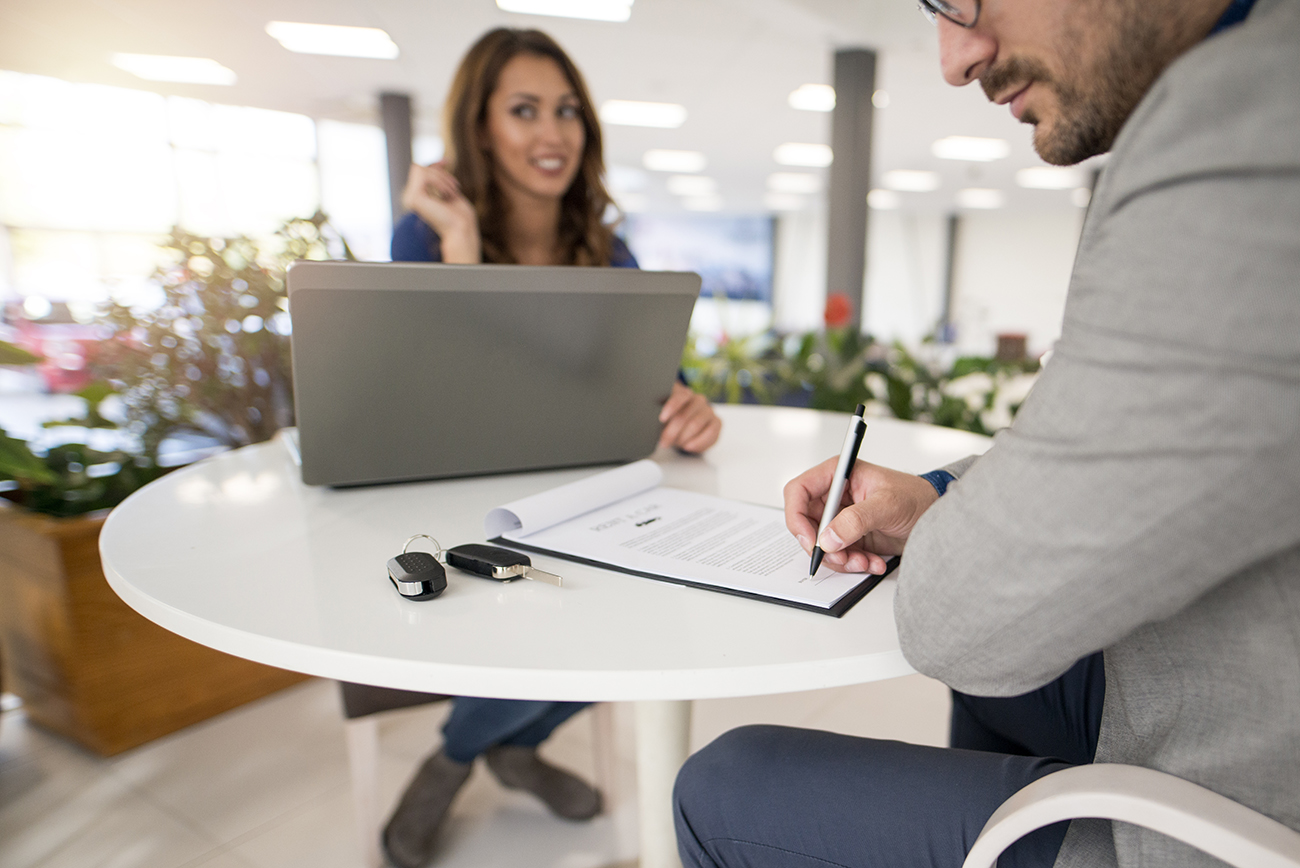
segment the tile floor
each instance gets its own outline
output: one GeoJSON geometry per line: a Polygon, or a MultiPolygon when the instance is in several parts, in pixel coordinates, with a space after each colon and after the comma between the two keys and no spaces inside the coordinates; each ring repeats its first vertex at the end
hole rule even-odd
{"type": "MultiPolygon", "coordinates": [[[[111,759],[100,759],[27,723],[20,707],[0,712],[0,868],[357,868],[361,848],[353,820],[349,776],[336,688],[331,681],[310,681],[111,759]]],[[[631,706],[615,705],[615,762],[605,814],[586,824],[553,819],[531,796],[504,790],[480,767],[457,800],[434,862],[438,868],[599,868],[636,857],[635,779],[631,706]]],[[[916,675],[869,685],[778,696],[696,702],[692,730],[692,746],[699,747],[733,726],[761,721],[932,744],[944,743],[949,699],[939,683],[916,675]]],[[[446,704],[386,713],[380,725],[382,804],[390,807],[419,760],[435,744],[446,704]]],[[[583,712],[559,729],[542,749],[551,759],[591,777],[594,763],[591,715],[583,712]]]]}

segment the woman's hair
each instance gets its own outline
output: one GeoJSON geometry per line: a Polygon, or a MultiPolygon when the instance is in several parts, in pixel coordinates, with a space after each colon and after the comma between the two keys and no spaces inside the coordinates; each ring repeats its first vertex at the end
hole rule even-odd
{"type": "Polygon", "coordinates": [[[579,100],[585,139],[579,170],[562,199],[558,235],[561,262],[571,265],[609,266],[613,232],[604,222],[604,214],[612,201],[602,181],[604,173],[602,135],[586,84],[573,62],[552,38],[539,30],[498,28],[483,35],[464,56],[454,78],[444,111],[446,159],[463,192],[477,212],[484,262],[514,263],[505,238],[505,201],[497,181],[492,156],[484,148],[487,103],[507,62],[524,53],[553,60],[563,72],[579,100]]]}

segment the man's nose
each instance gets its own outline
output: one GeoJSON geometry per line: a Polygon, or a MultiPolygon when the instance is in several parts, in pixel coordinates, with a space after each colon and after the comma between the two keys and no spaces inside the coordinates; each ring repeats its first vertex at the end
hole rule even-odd
{"type": "Polygon", "coordinates": [[[941,71],[946,82],[955,87],[963,86],[977,79],[995,59],[997,51],[997,43],[992,37],[979,31],[982,28],[968,29],[940,17],[937,23],[939,40],[941,71]]]}

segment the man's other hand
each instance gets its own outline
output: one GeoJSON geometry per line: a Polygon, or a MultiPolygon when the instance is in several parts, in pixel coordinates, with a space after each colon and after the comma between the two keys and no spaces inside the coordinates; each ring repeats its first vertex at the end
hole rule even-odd
{"type": "Polygon", "coordinates": [[[680,382],[674,382],[672,391],[659,416],[659,420],[664,426],[659,443],[659,447],[674,447],[686,453],[702,453],[716,442],[721,430],[721,421],[714,412],[709,400],[680,382]]]}
{"type": "MultiPolygon", "coordinates": [[[[820,544],[825,553],[824,562],[837,571],[883,574],[887,557],[902,553],[908,537],[917,520],[939,498],[934,487],[925,479],[858,460],[850,476],[844,495],[845,505],[823,534],[820,544]]],[[[784,488],[786,526],[797,538],[806,553],[811,554],[838,459],[831,458],[791,480],[784,488]]]]}

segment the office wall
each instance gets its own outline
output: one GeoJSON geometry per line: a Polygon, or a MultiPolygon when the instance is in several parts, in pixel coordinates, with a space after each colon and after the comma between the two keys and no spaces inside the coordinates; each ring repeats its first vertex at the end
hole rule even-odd
{"type": "Polygon", "coordinates": [[[1033,356],[1049,349],[1059,335],[1065,299],[1084,212],[1080,210],[1014,214],[995,212],[967,213],[962,219],[957,255],[954,312],[957,345],[963,354],[990,354],[996,346],[996,334],[1003,332],[1027,333],[1029,351],[1033,356]]]}
{"type": "Polygon", "coordinates": [[[944,288],[947,235],[946,216],[939,214],[921,214],[896,211],[872,211],[868,232],[868,265],[863,326],[878,338],[887,341],[899,340],[913,347],[933,332],[941,314],[944,288]]]}
{"type": "MultiPolygon", "coordinates": [[[[1059,334],[1065,296],[1083,217],[1082,209],[1025,213],[967,212],[962,215],[955,269],[953,315],[958,349],[964,354],[992,355],[998,333],[1026,333],[1032,355],[1048,350],[1059,334]]],[[[900,340],[913,346],[934,331],[942,310],[947,249],[947,215],[894,211],[872,211],[869,223],[864,328],[884,341],[900,340]]],[[[824,302],[826,233],[824,213],[815,209],[780,216],[777,226],[774,325],[781,332],[821,327],[824,302]]]]}
{"type": "Polygon", "coordinates": [[[780,332],[806,331],[822,327],[825,298],[827,233],[827,216],[825,206],[779,214],[776,224],[774,249],[775,261],[773,276],[773,327],[780,332]]]}

